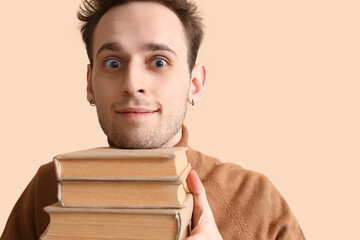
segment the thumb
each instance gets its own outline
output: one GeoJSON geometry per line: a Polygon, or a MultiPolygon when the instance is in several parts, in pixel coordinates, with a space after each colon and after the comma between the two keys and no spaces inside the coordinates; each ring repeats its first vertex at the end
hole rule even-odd
{"type": "Polygon", "coordinates": [[[189,189],[192,193],[194,198],[194,202],[193,223],[193,227],[195,227],[200,224],[208,222],[208,221],[213,220],[213,217],[212,212],[207,200],[205,189],[199,178],[197,174],[194,170],[191,170],[188,175],[187,180],[187,184],[189,189]]]}

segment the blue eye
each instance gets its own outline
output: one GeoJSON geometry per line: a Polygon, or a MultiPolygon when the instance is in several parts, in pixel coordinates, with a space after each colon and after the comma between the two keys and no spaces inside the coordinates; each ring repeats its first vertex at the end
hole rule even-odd
{"type": "Polygon", "coordinates": [[[108,59],[110,60],[106,60],[105,65],[109,68],[113,69],[121,67],[122,64],[117,60],[113,59],[108,59]]]}
{"type": "Polygon", "coordinates": [[[169,64],[164,60],[162,59],[156,59],[152,61],[151,61],[150,65],[153,67],[160,68],[164,67],[169,64]]]}

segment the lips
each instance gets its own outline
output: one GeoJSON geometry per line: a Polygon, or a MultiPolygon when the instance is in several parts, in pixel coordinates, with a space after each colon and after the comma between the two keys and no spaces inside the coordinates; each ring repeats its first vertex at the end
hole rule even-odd
{"type": "Polygon", "coordinates": [[[147,117],[152,115],[159,111],[157,110],[159,109],[153,110],[155,109],[137,108],[123,108],[125,109],[120,109],[116,111],[120,116],[131,119],[135,119],[147,117]]]}
{"type": "Polygon", "coordinates": [[[121,114],[122,113],[146,113],[157,112],[157,110],[154,110],[142,108],[124,108],[126,109],[121,109],[117,111],[117,112],[121,114]]]}

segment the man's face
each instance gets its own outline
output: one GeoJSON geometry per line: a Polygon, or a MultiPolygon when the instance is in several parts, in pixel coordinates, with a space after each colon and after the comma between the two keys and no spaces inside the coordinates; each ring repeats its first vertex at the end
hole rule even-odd
{"type": "Polygon", "coordinates": [[[163,5],[152,2],[132,2],[127,4],[114,7],[104,14],[96,27],[93,38],[93,68],[88,67],[88,99],[94,97],[96,104],[99,121],[104,132],[115,145],[120,148],[155,148],[163,146],[174,146],[181,137],[181,128],[185,115],[190,84],[190,75],[187,60],[187,45],[182,23],[174,13],[163,5]]]}

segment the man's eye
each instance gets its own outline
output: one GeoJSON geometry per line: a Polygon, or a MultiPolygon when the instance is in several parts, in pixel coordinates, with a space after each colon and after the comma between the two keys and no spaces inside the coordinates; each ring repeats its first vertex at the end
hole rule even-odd
{"type": "Polygon", "coordinates": [[[151,60],[150,66],[158,68],[166,67],[165,66],[169,64],[164,60],[162,59],[156,59],[152,61],[151,60]]]}
{"type": "Polygon", "coordinates": [[[105,65],[109,68],[113,69],[121,67],[122,64],[117,60],[111,59],[107,60],[106,59],[105,65]]]}

